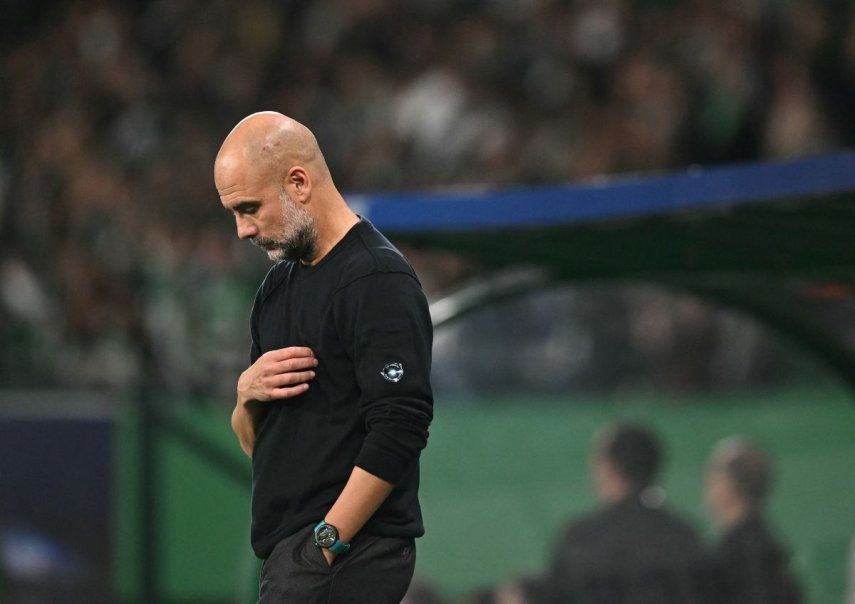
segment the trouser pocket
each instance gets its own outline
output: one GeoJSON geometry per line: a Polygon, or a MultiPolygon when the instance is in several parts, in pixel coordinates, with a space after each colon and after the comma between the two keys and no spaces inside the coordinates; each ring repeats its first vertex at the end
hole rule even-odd
{"type": "Polygon", "coordinates": [[[404,596],[411,581],[415,565],[415,547],[413,538],[394,538],[368,536],[361,544],[355,540],[347,554],[336,561],[332,568],[335,572],[330,601],[364,602],[368,604],[398,604],[404,596]]]}
{"type": "Polygon", "coordinates": [[[313,527],[310,527],[301,547],[301,554],[304,560],[308,563],[318,567],[325,571],[330,571],[332,567],[327,561],[320,547],[315,544],[314,533],[313,527]]]}

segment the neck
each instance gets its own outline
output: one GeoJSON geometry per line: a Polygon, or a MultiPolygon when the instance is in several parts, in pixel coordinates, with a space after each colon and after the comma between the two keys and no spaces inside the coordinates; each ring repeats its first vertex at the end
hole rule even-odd
{"type": "Polygon", "coordinates": [[[316,212],[314,217],[315,225],[318,235],[318,245],[317,254],[308,265],[314,265],[321,261],[350,230],[355,225],[359,222],[359,217],[349,208],[341,195],[337,191],[333,191],[329,202],[320,206],[324,210],[316,212]]]}

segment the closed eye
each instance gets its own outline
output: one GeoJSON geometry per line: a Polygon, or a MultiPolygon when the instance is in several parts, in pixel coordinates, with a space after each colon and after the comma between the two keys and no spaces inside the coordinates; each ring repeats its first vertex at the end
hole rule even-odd
{"type": "Polygon", "coordinates": [[[235,214],[248,215],[252,215],[257,213],[260,207],[260,202],[256,201],[243,201],[232,207],[230,211],[235,214]]]}

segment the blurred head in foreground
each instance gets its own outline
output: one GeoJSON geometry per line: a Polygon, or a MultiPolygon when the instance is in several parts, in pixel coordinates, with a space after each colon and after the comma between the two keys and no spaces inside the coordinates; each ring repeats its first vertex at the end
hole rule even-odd
{"type": "Polygon", "coordinates": [[[309,263],[323,256],[338,238],[339,234],[351,226],[355,219],[333,183],[329,170],[313,133],[304,125],[279,113],[267,111],[250,115],[237,124],[224,141],[215,160],[214,179],[223,207],[235,217],[238,236],[266,250],[271,260],[299,260],[309,263]]]}
{"type": "Polygon", "coordinates": [[[719,442],[714,448],[708,461],[705,485],[705,498],[716,523],[722,528],[729,528],[749,517],[761,512],[772,486],[773,478],[773,467],[768,455],[744,438],[730,437],[719,442]]]}
{"type": "Polygon", "coordinates": [[[617,502],[632,496],[646,497],[657,478],[662,458],[662,447],[657,437],[648,429],[640,425],[629,423],[615,423],[606,427],[596,435],[593,443],[592,470],[596,493],[600,500],[609,503],[617,502]]]}

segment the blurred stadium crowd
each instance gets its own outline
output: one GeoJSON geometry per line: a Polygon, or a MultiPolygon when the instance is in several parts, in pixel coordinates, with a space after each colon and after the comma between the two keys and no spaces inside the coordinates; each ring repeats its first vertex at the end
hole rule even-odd
{"type": "MultiPolygon", "coordinates": [[[[472,184],[505,185],[567,182],[620,172],[662,170],[696,164],[807,154],[855,144],[855,10],[846,2],[684,1],[413,0],[193,2],[151,2],[4,2],[0,103],[0,377],[8,385],[128,386],[140,375],[142,335],[146,333],[164,385],[188,392],[231,391],[235,368],[245,361],[246,323],[252,292],[265,268],[262,256],[235,238],[228,218],[220,212],[212,181],[212,160],[228,126],[259,108],[281,110],[314,128],[338,184],[346,192],[472,184]]],[[[448,279],[453,262],[427,260],[419,268],[429,292],[435,293],[448,279]]]]}

